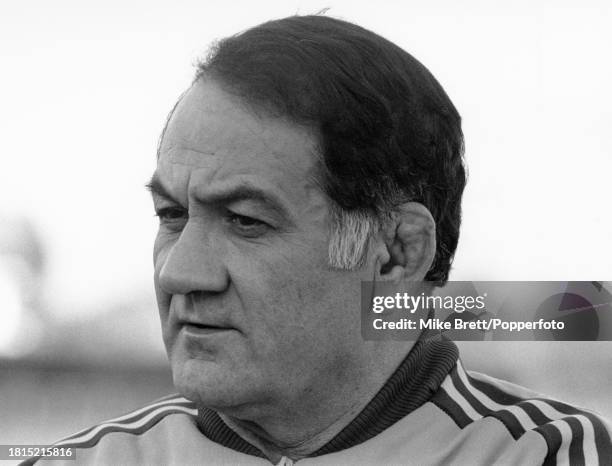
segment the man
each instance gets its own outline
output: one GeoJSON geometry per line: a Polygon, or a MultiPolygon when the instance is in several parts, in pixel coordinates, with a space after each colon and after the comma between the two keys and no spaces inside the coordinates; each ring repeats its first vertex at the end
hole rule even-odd
{"type": "Polygon", "coordinates": [[[154,250],[155,284],[164,338],[179,395],[167,397],[137,411],[73,435],[56,446],[77,448],[77,462],[90,464],[362,464],[477,464],[604,463],[612,458],[609,434],[602,420],[596,416],[483,375],[465,372],[453,343],[444,340],[396,341],[364,341],[360,332],[361,282],[392,284],[400,291],[408,283],[425,281],[440,285],[447,280],[459,233],[461,196],[465,184],[460,117],[438,82],[418,61],[390,42],[355,25],[323,16],[302,16],[268,22],[220,42],[198,69],[197,77],[172,111],[160,141],[157,168],[149,185],[160,224],[154,250]]]}

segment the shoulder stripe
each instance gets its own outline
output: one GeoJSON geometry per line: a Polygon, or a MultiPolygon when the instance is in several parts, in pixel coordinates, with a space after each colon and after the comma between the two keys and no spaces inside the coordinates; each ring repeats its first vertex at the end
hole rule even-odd
{"type": "Polygon", "coordinates": [[[559,451],[562,441],[561,431],[551,423],[546,423],[533,430],[543,436],[546,442],[548,451],[546,458],[544,459],[543,466],[556,466],[556,454],[551,453],[559,451]]]}
{"type": "MultiPolygon", "coordinates": [[[[548,423],[557,427],[561,434],[562,438],[562,442],[558,447],[558,451],[560,452],[570,446],[565,444],[573,441],[572,436],[576,428],[576,424],[567,422],[571,418],[556,410],[544,401],[536,399],[530,400],[530,404],[540,411],[545,417],[548,423]],[[564,434],[569,433],[569,436],[564,434]]],[[[582,446],[583,450],[591,452],[595,449],[595,445],[593,437],[588,438],[584,438],[584,430],[582,424],[578,421],[581,424],[579,433],[582,439],[582,446]]],[[[597,458],[596,451],[595,452],[595,458],[597,458]]],[[[557,458],[561,455],[557,454],[557,458]]],[[[536,428],[535,430],[539,432],[536,428]]],[[[568,449],[568,454],[570,453],[568,449]]]]}
{"type": "Polygon", "coordinates": [[[441,386],[445,391],[448,395],[451,398],[459,405],[464,413],[469,417],[470,421],[473,421],[482,417],[472,406],[459,392],[453,383],[452,378],[448,377],[444,381],[441,386]]]}
{"type": "Polygon", "coordinates": [[[584,432],[583,439],[583,449],[585,464],[587,465],[596,464],[598,457],[597,444],[593,441],[588,441],[591,439],[595,439],[595,434],[594,430],[593,425],[588,419],[581,416],[577,416],[582,425],[583,431],[584,432]]]}
{"type": "Polygon", "coordinates": [[[502,406],[492,400],[480,392],[468,388],[469,384],[460,370],[454,369],[451,373],[451,377],[456,388],[473,407],[477,410],[481,417],[492,417],[497,419],[504,424],[514,439],[516,440],[522,436],[526,431],[535,427],[533,421],[519,408],[515,406],[502,406]]]}
{"type": "Polygon", "coordinates": [[[193,416],[197,415],[197,410],[179,406],[164,406],[156,409],[139,419],[130,423],[104,423],[97,426],[92,430],[81,436],[56,443],[54,446],[61,447],[89,448],[97,444],[104,435],[115,432],[122,432],[132,434],[140,434],[148,430],[165,417],[171,414],[180,413],[188,414],[193,416]]]}
{"type": "Polygon", "coordinates": [[[462,409],[446,392],[441,386],[430,401],[450,417],[460,429],[462,429],[471,423],[472,419],[468,417],[462,409]]]}
{"type": "Polygon", "coordinates": [[[522,410],[533,421],[532,425],[528,430],[534,430],[542,435],[546,441],[549,451],[557,452],[556,461],[562,463],[571,459],[572,464],[583,462],[587,464],[597,464],[597,459],[612,458],[612,446],[608,431],[601,419],[596,415],[587,411],[581,410],[557,401],[543,398],[524,399],[507,392],[490,382],[478,379],[465,372],[458,362],[459,368],[459,373],[463,372],[467,382],[466,387],[473,392],[479,392],[501,406],[512,404],[514,409],[522,410]],[[561,435],[561,444],[551,444],[550,432],[536,427],[547,423],[555,425],[559,432],[569,434],[565,436],[561,435]]]}
{"type": "Polygon", "coordinates": [[[470,380],[460,361],[458,361],[457,368],[457,375],[462,385],[466,391],[470,393],[487,407],[491,411],[495,412],[496,411],[505,410],[512,414],[520,426],[523,433],[536,427],[537,425],[531,417],[520,407],[519,398],[510,403],[506,402],[499,402],[493,399],[483,392],[477,389],[472,385],[470,380]]]}
{"type": "Polygon", "coordinates": [[[558,466],[570,466],[569,450],[569,446],[571,441],[572,433],[570,426],[564,420],[556,420],[551,423],[553,425],[558,429],[561,434],[561,443],[558,450],[555,452],[549,452],[550,457],[555,453],[555,464],[558,466]]]}
{"type": "Polygon", "coordinates": [[[583,424],[575,417],[567,417],[563,419],[569,426],[571,430],[571,441],[569,445],[568,457],[571,458],[572,464],[574,466],[585,466],[585,458],[583,446],[584,436],[583,424]]]}
{"type": "Polygon", "coordinates": [[[583,447],[586,464],[595,464],[599,454],[601,458],[612,458],[612,446],[608,432],[600,419],[592,413],[585,412],[559,402],[551,400],[539,399],[528,400],[533,405],[540,409],[545,416],[552,420],[562,418],[567,420],[570,416],[578,420],[582,426],[583,436],[583,447]]]}
{"type": "Polygon", "coordinates": [[[95,429],[102,424],[124,422],[132,422],[146,415],[154,409],[163,406],[174,406],[195,407],[194,403],[181,396],[175,394],[160,399],[153,402],[148,405],[118,417],[103,421],[102,423],[77,432],[60,440],[62,443],[68,440],[82,436],[95,429]]]}
{"type": "Polygon", "coordinates": [[[521,407],[535,423],[538,427],[551,421],[551,419],[543,414],[541,410],[536,407],[533,402],[528,402],[522,401],[516,404],[521,407]]]}

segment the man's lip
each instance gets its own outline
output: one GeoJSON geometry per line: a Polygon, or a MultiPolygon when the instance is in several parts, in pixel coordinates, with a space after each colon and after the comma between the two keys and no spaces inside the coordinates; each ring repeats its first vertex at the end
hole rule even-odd
{"type": "Polygon", "coordinates": [[[200,333],[203,332],[209,332],[222,331],[235,330],[234,328],[217,325],[202,323],[198,322],[184,321],[179,322],[180,327],[192,332],[200,333]]]}

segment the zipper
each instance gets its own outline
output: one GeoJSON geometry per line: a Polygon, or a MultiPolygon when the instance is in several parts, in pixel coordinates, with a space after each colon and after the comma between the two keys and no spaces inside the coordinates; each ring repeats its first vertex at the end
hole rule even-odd
{"type": "Polygon", "coordinates": [[[282,456],[280,460],[277,464],[276,466],[292,466],[296,463],[290,458],[285,456],[282,456]]]}

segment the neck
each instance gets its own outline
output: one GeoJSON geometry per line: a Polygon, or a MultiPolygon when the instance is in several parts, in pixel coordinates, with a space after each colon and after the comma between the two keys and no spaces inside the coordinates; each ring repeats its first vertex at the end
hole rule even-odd
{"type": "Polygon", "coordinates": [[[256,447],[275,464],[284,456],[297,460],[308,456],[319,449],[339,433],[363,408],[365,404],[356,406],[342,414],[336,419],[324,422],[320,428],[306,429],[294,425],[287,429],[287,423],[279,423],[266,426],[269,430],[254,422],[242,420],[219,414],[223,421],[233,430],[244,439],[256,447]]]}
{"type": "Polygon", "coordinates": [[[348,425],[365,407],[382,387],[409,351],[412,345],[394,344],[385,346],[384,351],[375,351],[378,355],[371,364],[341,381],[335,380],[301,391],[300,396],[276,405],[257,410],[257,415],[252,412],[218,412],[221,419],[242,438],[257,448],[275,464],[284,456],[297,460],[311,455],[330,441],[348,425]]]}

